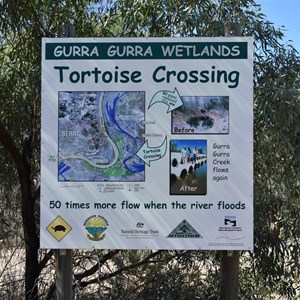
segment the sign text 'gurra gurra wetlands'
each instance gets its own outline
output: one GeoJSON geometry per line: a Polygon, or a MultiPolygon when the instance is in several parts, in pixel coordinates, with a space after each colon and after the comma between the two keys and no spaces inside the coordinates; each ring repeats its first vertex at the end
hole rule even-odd
{"type": "Polygon", "coordinates": [[[123,249],[172,249],[249,250],[253,249],[253,133],[252,39],[247,37],[214,38],[43,38],[42,59],[42,80],[41,211],[41,247],[61,249],[76,248],[123,249]]]}

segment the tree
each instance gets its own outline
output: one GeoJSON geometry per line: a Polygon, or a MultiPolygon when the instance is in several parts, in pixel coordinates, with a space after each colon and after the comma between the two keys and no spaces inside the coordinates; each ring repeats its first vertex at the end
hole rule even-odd
{"type": "MultiPolygon", "coordinates": [[[[295,284],[299,276],[299,196],[300,192],[299,177],[299,150],[300,138],[299,123],[299,76],[300,72],[299,55],[292,46],[282,44],[283,30],[274,28],[273,24],[267,21],[254,0],[234,0],[172,1],[158,0],[141,1],[127,0],[105,1],[74,1],[8,0],[0,2],[0,77],[1,81],[0,100],[1,109],[0,116],[1,208],[7,210],[7,197],[11,197],[14,205],[20,211],[23,232],[13,230],[17,235],[21,236],[26,250],[25,291],[27,299],[36,299],[40,293],[37,283],[41,281],[43,268],[53,261],[53,251],[39,251],[39,155],[40,133],[40,83],[41,37],[56,37],[60,25],[66,22],[74,23],[78,36],[222,36],[224,21],[239,21],[242,26],[242,34],[253,36],[255,40],[254,72],[255,130],[255,253],[241,256],[241,292],[251,297],[270,297],[272,291],[293,299],[300,287],[295,284]]],[[[120,293],[124,288],[143,297],[150,297],[150,287],[158,292],[153,297],[166,297],[170,295],[176,281],[184,287],[184,293],[188,293],[188,286],[184,284],[185,273],[181,266],[198,266],[208,270],[206,281],[193,274],[205,292],[195,288],[194,293],[205,299],[216,299],[216,285],[218,259],[211,253],[152,251],[140,252],[94,251],[93,260],[88,252],[92,267],[75,274],[78,290],[94,283],[110,282],[116,284],[115,278],[121,278],[120,289],[113,293],[120,293]],[[126,276],[130,276],[136,286],[125,285],[126,276]],[[165,284],[163,289],[153,280],[159,276],[165,284]],[[179,279],[174,278],[174,270],[180,273],[179,279]],[[100,274],[107,263],[106,275],[100,274]],[[94,279],[83,281],[94,274],[94,279]],[[110,270],[109,262],[114,266],[114,270],[110,270]]],[[[79,252],[74,263],[88,259],[79,252]]],[[[53,290],[53,286],[49,290],[49,298],[53,290]]]]}
{"type": "Polygon", "coordinates": [[[295,52],[291,49],[282,49],[273,56],[269,56],[261,67],[256,85],[256,117],[255,121],[256,135],[255,195],[256,227],[256,267],[265,271],[261,274],[269,286],[276,284],[281,293],[287,294],[292,300],[295,296],[294,282],[299,276],[298,258],[299,254],[299,220],[297,216],[299,209],[299,179],[299,156],[300,142],[299,119],[300,108],[299,85],[299,57],[295,57],[295,52]]]}

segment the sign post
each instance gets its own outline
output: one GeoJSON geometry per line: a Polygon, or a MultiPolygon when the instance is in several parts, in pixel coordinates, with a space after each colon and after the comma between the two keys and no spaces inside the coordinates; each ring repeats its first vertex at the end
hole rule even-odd
{"type": "Polygon", "coordinates": [[[73,261],[72,262],[73,256],[73,250],[71,249],[64,250],[60,249],[62,250],[56,250],[55,255],[56,255],[55,259],[56,265],[56,299],[59,300],[64,300],[73,299],[73,273],[72,269],[73,261]]]}
{"type": "Polygon", "coordinates": [[[61,249],[158,249],[253,250],[253,138],[252,37],[219,37],[215,38],[71,38],[43,39],[42,68],[42,134],[41,159],[41,247],[61,249]]]}
{"type": "MultiPolygon", "coordinates": [[[[59,249],[55,251],[55,262],[56,284],[56,299],[58,300],[73,299],[73,268],[72,270],[73,262],[73,249],[59,249]]],[[[55,236],[56,240],[60,240],[72,229],[68,224],[63,222],[60,218],[55,218],[56,223],[51,222],[55,229],[55,236]],[[63,228],[65,230],[58,230],[63,228]]],[[[59,35],[62,37],[75,37],[75,27],[69,24],[65,24],[60,27],[59,35]]]]}
{"type": "MultiPolygon", "coordinates": [[[[222,250],[220,254],[221,263],[220,270],[221,274],[220,289],[220,300],[237,300],[238,298],[239,271],[239,267],[240,251],[226,251],[222,250]]],[[[224,24],[224,32],[226,37],[235,36],[241,36],[241,23],[236,23],[228,22],[224,24]]]]}

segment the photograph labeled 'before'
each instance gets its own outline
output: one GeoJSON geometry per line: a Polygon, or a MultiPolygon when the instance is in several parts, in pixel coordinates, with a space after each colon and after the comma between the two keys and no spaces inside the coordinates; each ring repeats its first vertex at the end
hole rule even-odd
{"type": "Polygon", "coordinates": [[[185,96],[181,97],[183,105],[173,111],[172,112],[172,134],[229,134],[229,96],[185,96]]]}
{"type": "Polygon", "coordinates": [[[170,140],[170,195],[207,195],[207,140],[178,140],[170,140]]]}

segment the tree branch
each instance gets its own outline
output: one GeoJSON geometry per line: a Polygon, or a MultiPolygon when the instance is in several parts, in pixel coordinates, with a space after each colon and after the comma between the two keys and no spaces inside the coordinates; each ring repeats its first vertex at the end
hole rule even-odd
{"type": "Polygon", "coordinates": [[[152,260],[160,254],[166,251],[167,250],[159,250],[157,251],[152,253],[146,257],[146,258],[139,262],[135,264],[129,265],[114,272],[105,275],[100,277],[100,276],[84,282],[80,282],[79,284],[82,288],[94,283],[98,283],[121,274],[122,273],[141,266],[147,264],[161,263],[161,262],[165,261],[169,261],[174,258],[183,256],[190,252],[190,250],[186,251],[183,253],[178,255],[178,254],[173,255],[169,257],[167,258],[169,259],[157,260],[152,260]]]}
{"type": "Polygon", "coordinates": [[[12,158],[17,167],[18,171],[19,174],[25,172],[25,169],[23,164],[22,157],[13,140],[11,136],[1,121],[0,122],[0,142],[4,147],[12,158]]]}
{"type": "Polygon", "coordinates": [[[82,273],[76,274],[74,276],[75,280],[81,281],[84,278],[93,275],[100,267],[102,265],[108,260],[112,258],[114,256],[122,250],[111,250],[106,254],[101,257],[100,261],[93,266],[89,269],[82,273]]]}
{"type": "Polygon", "coordinates": [[[41,272],[42,270],[46,265],[47,263],[53,255],[54,254],[54,250],[52,248],[50,251],[49,250],[39,264],[39,268],[41,272]]]}

